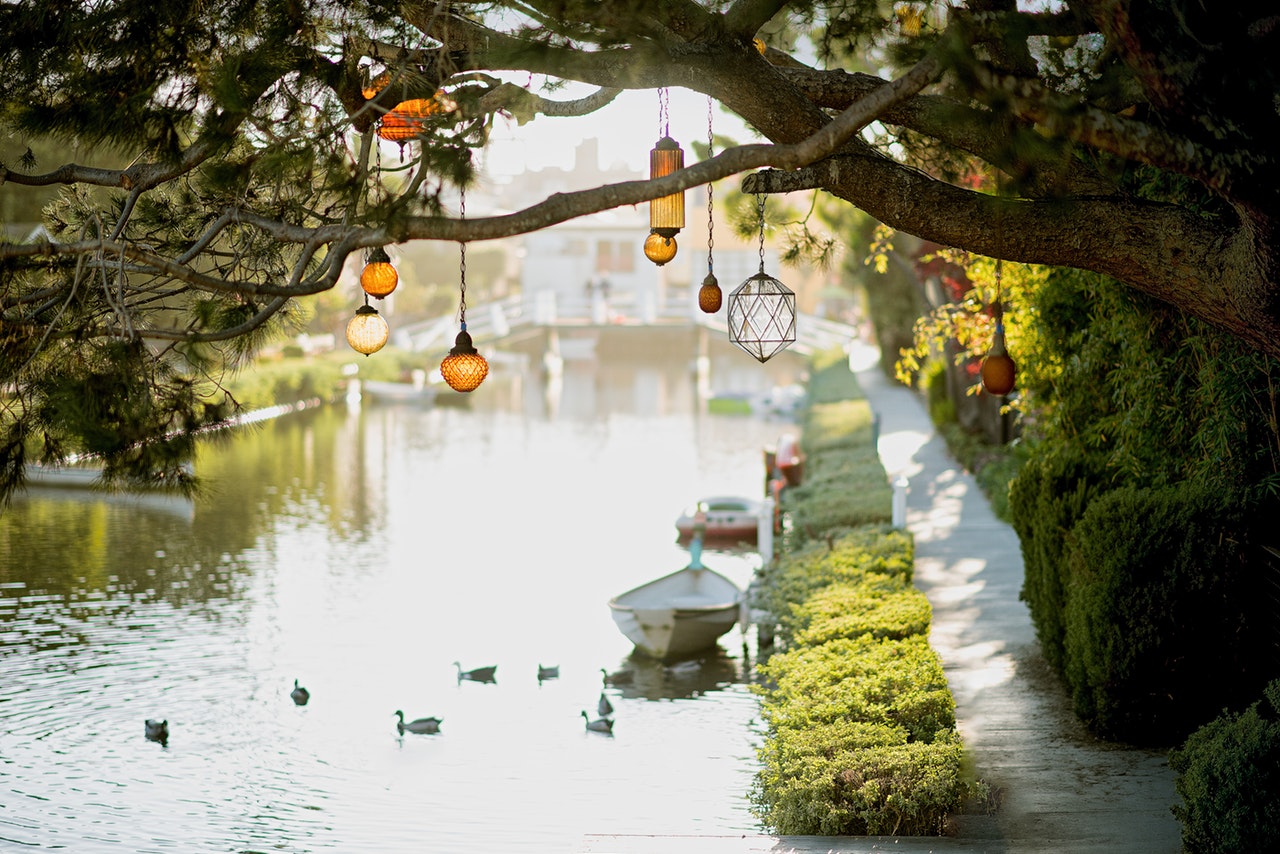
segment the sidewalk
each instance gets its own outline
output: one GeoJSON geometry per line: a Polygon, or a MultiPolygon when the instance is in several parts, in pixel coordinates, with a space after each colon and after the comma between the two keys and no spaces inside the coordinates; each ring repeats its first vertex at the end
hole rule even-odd
{"type": "Polygon", "coordinates": [[[915,580],[934,606],[930,643],[940,654],[956,702],[958,727],[978,775],[992,787],[996,808],[990,816],[960,816],[954,836],[942,837],[586,836],[580,851],[605,854],[932,854],[1180,854],[1180,827],[1170,810],[1178,798],[1164,754],[1106,743],[1091,737],[1075,717],[1061,682],[1042,659],[1026,607],[1018,598],[1024,576],[1019,541],[1011,526],[997,519],[973,478],[959,469],[934,429],[918,395],[883,377],[875,348],[855,342],[849,362],[880,421],[878,451],[890,480],[908,477],[907,525],[915,537],[915,580]]]}
{"type": "Polygon", "coordinates": [[[1041,657],[1027,608],[1018,598],[1024,576],[1019,541],[1011,527],[997,518],[972,477],[956,468],[917,394],[885,379],[878,365],[878,350],[855,343],[849,362],[881,423],[878,450],[891,482],[900,475],[908,477],[907,522],[916,542],[916,582],[932,603],[934,614],[930,642],[941,656],[957,705],[958,727],[979,775],[997,791],[999,807],[992,819],[968,819],[960,826],[960,838],[984,837],[1003,842],[1000,850],[1018,854],[1033,852],[1155,854],[1177,854],[1181,849],[1180,826],[1170,811],[1178,799],[1164,753],[1116,746],[1091,737],[1075,717],[1062,684],[1041,657]]]}

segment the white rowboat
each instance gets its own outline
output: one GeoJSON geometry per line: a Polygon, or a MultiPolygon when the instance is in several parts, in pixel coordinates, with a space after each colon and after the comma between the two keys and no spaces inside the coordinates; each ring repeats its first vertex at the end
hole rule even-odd
{"type": "Polygon", "coordinates": [[[690,566],[637,587],[613,598],[609,603],[614,621],[625,636],[643,653],[658,659],[678,658],[710,648],[738,622],[745,594],[732,580],[704,566],[690,566]]]}

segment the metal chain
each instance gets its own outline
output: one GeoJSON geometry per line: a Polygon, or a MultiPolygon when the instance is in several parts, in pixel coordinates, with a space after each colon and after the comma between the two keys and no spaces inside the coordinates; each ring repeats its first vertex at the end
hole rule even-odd
{"type": "Polygon", "coordinates": [[[765,203],[766,195],[762,192],[757,194],[757,206],[759,222],[759,251],[760,265],[759,270],[760,274],[764,274],[765,244],[765,203]]]}
{"type": "MultiPolygon", "coordinates": [[[[460,240],[460,322],[465,330],[466,296],[466,283],[465,279],[466,269],[466,244],[465,240],[460,240]]],[[[465,194],[465,188],[460,188],[460,220],[465,222],[466,207],[465,194]]]]}
{"type": "MultiPolygon", "coordinates": [[[[713,194],[713,183],[709,181],[707,186],[708,236],[708,275],[713,275],[713,256],[712,252],[714,245],[713,194]]],[[[712,99],[708,95],[707,104],[708,160],[713,156],[714,137],[712,125],[712,99]]]]}
{"type": "Polygon", "coordinates": [[[663,137],[669,136],[669,110],[668,91],[666,87],[661,87],[658,92],[659,98],[659,125],[663,137]]]}

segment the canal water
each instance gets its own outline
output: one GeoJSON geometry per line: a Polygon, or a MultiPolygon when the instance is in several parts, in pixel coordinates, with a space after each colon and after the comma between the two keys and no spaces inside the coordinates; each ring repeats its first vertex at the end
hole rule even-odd
{"type": "MultiPolygon", "coordinates": [[[[686,363],[644,366],[568,365],[562,381],[547,384],[538,372],[492,377],[465,408],[362,405],[295,413],[207,443],[196,464],[207,491],[196,503],[131,501],[44,491],[17,498],[0,519],[0,849],[90,852],[579,851],[587,834],[732,834],[761,832],[749,804],[760,732],[757,701],[750,689],[754,633],[733,630],[712,654],[668,667],[636,659],[608,613],[609,597],[687,563],[673,526],[680,509],[701,495],[762,493],[762,448],[791,426],[773,417],[709,414],[697,403],[686,363]],[[632,680],[606,689],[616,718],[613,736],[587,731],[581,712],[596,716],[603,670],[632,680]],[[439,735],[398,735],[394,711],[443,718],[439,735]],[[464,668],[497,665],[495,683],[458,682],[456,661],[464,668]],[[167,746],[143,737],[147,718],[168,720],[167,746]],[[300,708],[288,696],[296,678],[312,695],[300,708]],[[559,665],[560,678],[539,683],[538,665],[559,665]]],[[[703,561],[745,586],[760,560],[753,552],[709,551],[703,561]]]]}

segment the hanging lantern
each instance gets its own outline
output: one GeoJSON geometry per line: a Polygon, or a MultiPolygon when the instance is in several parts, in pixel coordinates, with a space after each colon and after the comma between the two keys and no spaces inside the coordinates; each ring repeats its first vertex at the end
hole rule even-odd
{"type": "Polygon", "coordinates": [[[451,112],[457,108],[456,102],[444,95],[443,91],[437,91],[432,98],[414,99],[401,102],[383,116],[379,124],[378,134],[382,139],[397,142],[409,140],[420,135],[427,120],[431,117],[451,112]]]}
{"type": "Polygon", "coordinates": [[[728,324],[730,341],[738,346],[762,363],[796,341],[796,309],[795,294],[781,282],[761,271],[748,279],[728,296],[728,324]]]}
{"type": "Polygon", "coordinates": [[[722,304],[722,291],[714,274],[709,273],[704,279],[699,290],[698,297],[699,308],[705,313],[714,314],[719,311],[722,304]]]}
{"type": "Polygon", "coordinates": [[[362,87],[362,95],[367,100],[372,100],[384,89],[391,79],[391,70],[387,69],[372,78],[362,87]]]}
{"type": "Polygon", "coordinates": [[[677,250],[677,244],[673,236],[665,236],[654,229],[647,237],[644,244],[644,253],[646,257],[660,267],[675,257],[677,250]]]}
{"type": "Polygon", "coordinates": [[[369,295],[380,299],[386,297],[394,291],[398,283],[398,273],[396,269],[390,262],[390,258],[383,247],[377,247],[368,255],[368,261],[361,274],[360,281],[363,290],[369,295]]]}
{"type": "MultiPolygon", "coordinates": [[[[478,353],[467,330],[466,317],[466,245],[463,241],[460,245],[460,331],[456,337],[454,346],[442,362],[440,370],[443,378],[450,387],[459,392],[471,392],[483,382],[489,371],[487,360],[478,353]]],[[[460,219],[465,220],[465,188],[460,192],[460,219]]]]}
{"type": "Polygon", "coordinates": [[[355,316],[348,323],[346,333],[347,342],[355,350],[367,356],[381,349],[387,342],[389,335],[389,327],[386,322],[372,306],[365,304],[358,309],[355,316]]]}
{"type": "Polygon", "coordinates": [[[459,392],[470,392],[479,386],[487,376],[489,368],[487,361],[474,347],[464,321],[455,341],[455,345],[444,359],[440,368],[442,377],[450,387],[459,392]]]}
{"type": "MultiPolygon", "coordinates": [[[[685,225],[683,191],[650,201],[650,218],[651,232],[671,242],[654,248],[654,256],[649,253],[650,240],[646,240],[646,256],[661,266],[675,255],[674,237],[685,225]],[[662,260],[657,260],[669,250],[670,256],[662,260]]],[[[684,166],[682,148],[669,136],[663,136],[650,152],[650,179],[659,178],[672,174],[684,166]]]]}
{"type": "Polygon", "coordinates": [[[1016,366],[1006,349],[1003,323],[1001,318],[997,318],[991,349],[981,362],[980,373],[982,387],[987,393],[997,396],[1007,395],[1013,389],[1015,382],[1016,366]]]}

